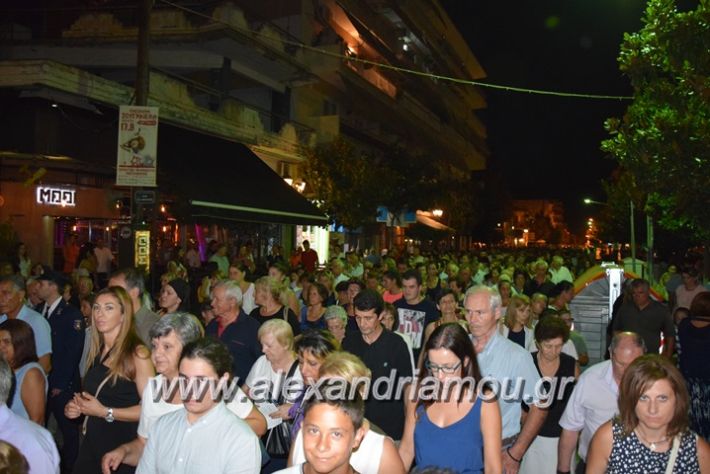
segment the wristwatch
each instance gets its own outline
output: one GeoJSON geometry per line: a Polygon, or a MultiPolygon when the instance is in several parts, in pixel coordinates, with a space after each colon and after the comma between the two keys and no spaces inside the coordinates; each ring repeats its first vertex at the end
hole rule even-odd
{"type": "Polygon", "coordinates": [[[105,417],[105,421],[109,423],[115,422],[114,421],[115,419],[113,413],[113,408],[108,408],[107,410],[107,414],[105,417]]]}

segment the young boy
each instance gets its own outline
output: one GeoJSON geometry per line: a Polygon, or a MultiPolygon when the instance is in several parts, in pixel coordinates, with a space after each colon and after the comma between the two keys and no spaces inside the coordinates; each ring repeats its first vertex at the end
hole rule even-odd
{"type": "Polygon", "coordinates": [[[341,388],[335,394],[326,389],[320,398],[315,396],[306,401],[304,405],[305,416],[302,426],[304,448],[306,463],[295,465],[280,471],[276,474],[352,474],[356,473],[349,463],[352,450],[358,447],[364,434],[362,427],[364,416],[364,403],[357,390],[353,390],[351,386],[343,382],[341,388]]]}

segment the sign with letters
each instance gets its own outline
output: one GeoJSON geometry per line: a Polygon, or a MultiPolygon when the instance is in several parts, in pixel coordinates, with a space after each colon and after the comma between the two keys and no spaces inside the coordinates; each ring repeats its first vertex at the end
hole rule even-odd
{"type": "Polygon", "coordinates": [[[150,230],[135,230],[134,267],[144,267],[147,274],[150,270],[150,230]]]}
{"type": "Polygon", "coordinates": [[[135,186],[156,187],[157,155],[158,115],[158,107],[128,106],[120,106],[119,113],[116,184],[120,186],[135,186]]]}
{"type": "Polygon", "coordinates": [[[76,204],[76,190],[71,188],[62,188],[54,187],[38,186],[36,190],[36,201],[38,204],[68,207],[74,207],[76,204]]]}

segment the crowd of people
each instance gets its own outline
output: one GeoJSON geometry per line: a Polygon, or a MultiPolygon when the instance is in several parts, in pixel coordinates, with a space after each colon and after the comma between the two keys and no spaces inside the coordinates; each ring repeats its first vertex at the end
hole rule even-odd
{"type": "Polygon", "coordinates": [[[87,250],[68,237],[61,268],[32,264],[21,246],[12,265],[0,268],[0,472],[65,473],[343,473],[394,474],[408,472],[566,473],[571,472],[710,472],[710,370],[705,362],[710,348],[710,296],[693,265],[670,269],[660,278],[668,300],[651,298],[656,294],[647,280],[630,278],[610,320],[608,359],[591,364],[585,337],[574,327],[574,278],[596,263],[587,251],[575,249],[496,249],[491,251],[423,253],[416,246],[409,252],[345,252],[335,246],[330,261],[322,262],[307,242],[287,259],[277,245],[263,262],[258,262],[247,245],[234,249],[216,242],[204,262],[194,247],[161,251],[159,287],[152,295],[139,269],[118,269],[102,241],[87,250]]]}

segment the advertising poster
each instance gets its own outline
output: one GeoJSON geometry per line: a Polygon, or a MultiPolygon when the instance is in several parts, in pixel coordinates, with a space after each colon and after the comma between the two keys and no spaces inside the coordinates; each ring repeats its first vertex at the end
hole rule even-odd
{"type": "Polygon", "coordinates": [[[156,187],[158,122],[158,107],[130,106],[121,106],[119,112],[117,165],[116,186],[133,186],[156,187]]]}

